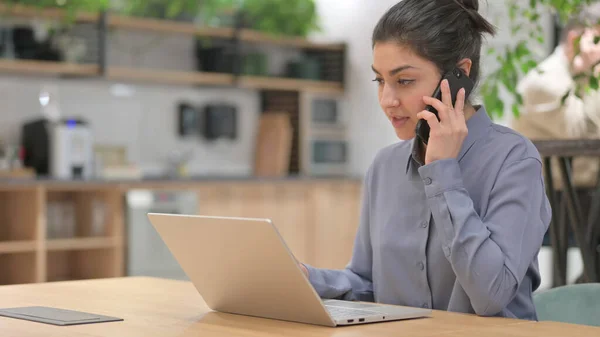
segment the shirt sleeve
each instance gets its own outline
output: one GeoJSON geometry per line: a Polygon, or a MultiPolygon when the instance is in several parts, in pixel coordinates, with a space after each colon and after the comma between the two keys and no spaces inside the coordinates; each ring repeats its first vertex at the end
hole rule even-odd
{"type": "Polygon", "coordinates": [[[503,310],[514,297],[530,266],[538,254],[550,221],[551,212],[544,188],[541,162],[535,158],[528,157],[505,165],[500,171],[493,186],[482,217],[474,209],[473,202],[463,184],[460,168],[457,159],[447,159],[434,162],[420,168],[419,172],[425,183],[425,190],[434,220],[443,230],[445,241],[443,248],[459,282],[469,297],[476,314],[483,316],[493,316],[503,310]]]}
{"type": "Polygon", "coordinates": [[[370,302],[374,301],[372,281],[372,252],[370,232],[370,189],[371,169],[369,169],[366,175],[363,191],[361,213],[359,227],[355,239],[352,257],[345,269],[341,270],[320,269],[304,264],[308,271],[309,276],[309,280],[315,290],[321,298],[332,299],[340,299],[354,301],[363,301],[370,302]]]}

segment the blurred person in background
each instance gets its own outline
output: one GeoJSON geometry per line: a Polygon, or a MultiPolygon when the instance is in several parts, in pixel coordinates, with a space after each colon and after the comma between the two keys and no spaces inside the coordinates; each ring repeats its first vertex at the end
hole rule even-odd
{"type": "MultiPolygon", "coordinates": [[[[596,43],[595,37],[600,36],[600,1],[583,8],[577,16],[571,18],[563,30],[560,43],[549,57],[539,64],[537,69],[531,70],[518,84],[517,91],[523,96],[523,106],[520,111],[520,116],[512,121],[512,128],[533,140],[558,139],[600,138],[600,91],[594,90],[579,93],[583,99],[576,96],[576,76],[583,74],[581,81],[587,81],[592,72],[598,74],[600,70],[600,44],[596,43]],[[580,37],[580,53],[576,55],[576,40],[580,37]],[[599,23],[591,26],[590,23],[599,23]]],[[[596,185],[598,166],[598,158],[582,157],[573,158],[573,182],[576,187],[591,187],[596,185]]],[[[562,188],[562,180],[557,161],[552,164],[553,172],[553,181],[556,188],[562,188]]]]}

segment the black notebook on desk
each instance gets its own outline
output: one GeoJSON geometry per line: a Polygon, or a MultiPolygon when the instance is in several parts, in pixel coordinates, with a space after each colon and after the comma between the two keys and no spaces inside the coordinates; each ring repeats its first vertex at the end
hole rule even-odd
{"type": "Polygon", "coordinates": [[[0,309],[0,316],[32,321],[37,322],[61,326],[110,322],[123,321],[123,319],[119,318],[106,316],[83,312],[49,307],[37,306],[32,306],[30,307],[25,307],[0,309]]]}

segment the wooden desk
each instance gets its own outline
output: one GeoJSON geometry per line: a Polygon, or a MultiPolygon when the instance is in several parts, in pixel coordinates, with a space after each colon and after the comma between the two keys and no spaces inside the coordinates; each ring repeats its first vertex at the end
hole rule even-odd
{"type": "Polygon", "coordinates": [[[62,327],[8,318],[0,317],[0,336],[40,337],[55,336],[65,337],[78,336],[90,337],[107,336],[113,337],[154,336],[178,337],[193,336],[246,336],[250,337],[267,336],[333,336],[337,337],[352,336],[397,336],[401,334],[407,336],[491,336],[499,335],[518,336],[548,336],[552,333],[565,332],[565,335],[590,336],[600,336],[600,329],[558,324],[553,325],[501,318],[486,318],[462,314],[435,311],[432,318],[371,324],[359,326],[332,328],[210,312],[191,283],[186,282],[148,278],[117,278],[111,279],[6,286],[0,287],[0,302],[2,307],[9,307],[37,305],[84,311],[123,318],[124,322],[118,322],[62,327]]]}

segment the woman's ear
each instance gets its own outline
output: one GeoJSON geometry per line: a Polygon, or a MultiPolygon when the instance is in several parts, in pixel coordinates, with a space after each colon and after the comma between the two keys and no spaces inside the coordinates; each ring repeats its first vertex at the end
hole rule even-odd
{"type": "Polygon", "coordinates": [[[457,66],[468,76],[470,75],[470,71],[472,66],[472,60],[468,58],[464,58],[458,62],[457,66]]]}

